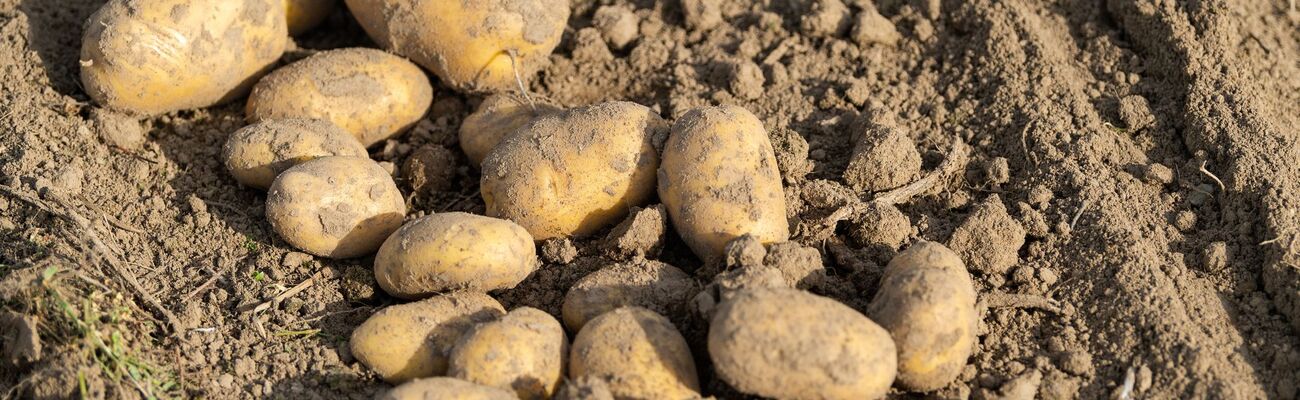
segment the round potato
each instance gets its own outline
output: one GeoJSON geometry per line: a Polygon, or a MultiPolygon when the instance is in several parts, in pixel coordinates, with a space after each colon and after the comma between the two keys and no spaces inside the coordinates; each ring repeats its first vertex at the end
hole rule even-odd
{"type": "Polygon", "coordinates": [[[584,236],[620,221],[632,206],[643,205],[653,196],[655,173],[659,160],[653,141],[666,131],[666,123],[649,108],[631,102],[608,102],[569,110],[560,114],[539,118],[507,137],[487,156],[482,165],[481,192],[489,215],[511,220],[526,228],[537,241],[566,236],[584,236]]]}
{"type": "Polygon", "coordinates": [[[490,296],[480,293],[464,292],[439,296],[416,302],[386,307],[373,315],[353,331],[350,342],[350,348],[354,357],[375,372],[384,380],[390,383],[399,383],[417,378],[444,375],[448,367],[448,356],[453,346],[470,327],[493,320],[505,315],[504,308],[490,296]]]}
{"type": "Polygon", "coordinates": [[[536,246],[526,230],[510,221],[458,212],[428,215],[404,225],[386,240],[375,258],[374,270],[376,281],[382,289],[393,296],[409,299],[422,298],[437,293],[463,289],[477,291],[512,288],[534,271],[539,264],[536,254],[536,246]]]}
{"type": "Polygon", "coordinates": [[[450,354],[448,375],[480,384],[513,390],[519,400],[548,399],[556,392],[564,377],[564,366],[567,359],[568,344],[564,329],[556,319],[545,312],[534,308],[524,307],[510,311],[503,319],[478,325],[463,335],[450,354]]]}
{"type": "Polygon", "coordinates": [[[689,274],[671,265],[657,261],[642,259],[608,266],[587,275],[574,284],[566,294],[562,308],[562,314],[565,325],[573,332],[579,332],[589,320],[614,309],[625,306],[637,306],[646,308],[662,315],[681,316],[687,315],[690,299],[699,291],[699,287],[689,274]]]}
{"type": "Polygon", "coordinates": [[[858,312],[834,300],[795,289],[753,289],[738,291],[720,305],[711,322],[708,337],[709,354],[719,376],[739,391],[758,396],[787,399],[869,399],[885,397],[894,379],[897,366],[894,344],[888,332],[858,312]]]}
{"type": "Polygon", "coordinates": [[[401,194],[388,172],[369,158],[341,156],[329,156],[320,158],[293,166],[282,173],[274,180],[268,192],[265,209],[266,215],[274,231],[289,244],[303,251],[327,258],[351,258],[374,252],[392,232],[401,226],[405,212],[405,204],[401,194]]]}
{"type": "Polygon", "coordinates": [[[733,105],[690,110],[673,125],[663,152],[658,181],[658,194],[669,212],[672,225],[697,256],[709,263],[719,262],[727,242],[749,233],[764,244],[785,241],[790,237],[782,182],[772,146],[761,122],[747,110],[733,105]]]}
{"type": "Polygon", "coordinates": [[[516,71],[523,77],[530,77],[549,62],[549,56],[558,43],[566,26],[570,10],[567,0],[481,0],[477,1],[347,0],[347,5],[363,28],[382,47],[412,58],[417,63],[434,72],[444,83],[461,91],[480,92],[497,92],[515,86],[516,71]]]}
{"type": "Polygon", "coordinates": [[[971,278],[959,255],[941,244],[923,241],[913,245],[892,259],[884,271],[879,290],[868,308],[868,314],[891,334],[898,348],[898,386],[914,391],[927,392],[945,387],[960,375],[974,349],[977,332],[976,292],[971,278]]]}
{"type": "Polygon", "coordinates": [[[278,0],[110,0],[87,20],[80,57],[82,83],[86,92],[96,103],[111,109],[137,115],[155,115],[178,110],[206,107],[242,97],[257,79],[275,65],[285,50],[288,42],[284,11],[278,0]]]}
{"type": "Polygon", "coordinates": [[[330,121],[352,134],[366,147],[406,131],[422,118],[432,103],[433,89],[427,77],[420,68],[404,59],[379,50],[362,48],[351,48],[325,51],[281,68],[263,78],[253,89],[246,106],[246,116],[253,122],[267,120],[291,118],[312,118],[330,121]]]}
{"type": "Polygon", "coordinates": [[[569,375],[572,380],[587,376],[594,376],[606,381],[615,398],[649,399],[653,398],[676,399],[698,397],[699,385],[695,364],[686,341],[668,319],[647,309],[632,306],[619,308],[601,315],[587,323],[575,338],[570,356],[569,375]]]}
{"type": "Polygon", "coordinates": [[[283,0],[286,16],[288,30],[291,35],[298,35],[316,27],[326,20],[335,9],[337,5],[337,0],[283,0]]]}
{"type": "Polygon", "coordinates": [[[326,121],[305,119],[287,119],[261,122],[244,127],[231,134],[223,147],[222,158],[224,164],[237,181],[244,185],[264,190],[270,187],[276,176],[292,166],[321,157],[336,156],[368,157],[366,150],[351,134],[326,121]]]}
{"type": "Polygon", "coordinates": [[[544,102],[536,102],[535,107],[519,96],[509,93],[500,93],[487,97],[472,114],[465,118],[459,131],[459,142],[462,149],[475,167],[479,167],[486,156],[505,136],[538,117],[560,113],[563,109],[544,102]]]}
{"type": "Polygon", "coordinates": [[[514,394],[509,391],[494,387],[477,384],[458,379],[445,377],[435,377],[414,380],[393,388],[380,397],[380,400],[517,400],[514,394]]]}

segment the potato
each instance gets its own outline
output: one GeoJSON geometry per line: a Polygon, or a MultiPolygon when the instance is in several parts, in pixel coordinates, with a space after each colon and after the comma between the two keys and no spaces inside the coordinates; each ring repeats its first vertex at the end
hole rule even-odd
{"type": "Polygon", "coordinates": [[[764,244],[786,241],[790,235],[781,178],[772,146],[761,122],[747,110],[733,105],[692,109],[674,123],[664,149],[658,179],[658,194],[669,212],[672,225],[697,256],[709,263],[719,262],[727,243],[744,234],[752,235],[764,244]]]}
{"type": "Polygon", "coordinates": [[[246,116],[251,122],[290,118],[313,118],[327,120],[350,132],[366,147],[404,132],[422,119],[432,102],[433,90],[428,78],[420,68],[404,59],[379,50],[362,48],[350,48],[325,51],[281,68],[263,78],[253,89],[246,106],[246,116]]]}
{"type": "Polygon", "coordinates": [[[329,155],[288,168],[274,180],[267,194],[265,213],[274,231],[289,244],[303,251],[327,258],[351,258],[374,252],[392,232],[400,227],[405,213],[405,203],[391,176],[375,162],[367,158],[329,155]]]}
{"type": "Polygon", "coordinates": [[[283,9],[278,0],[110,0],[88,19],[80,53],[81,80],[86,93],[98,104],[119,111],[140,115],[156,115],[178,110],[205,107],[226,102],[243,96],[258,78],[272,68],[286,49],[288,40],[283,9]]]}
{"type": "Polygon", "coordinates": [[[495,300],[486,294],[469,292],[462,292],[433,297],[425,300],[386,307],[373,315],[353,331],[350,342],[350,348],[353,356],[389,383],[399,383],[417,378],[444,375],[448,368],[448,357],[453,346],[470,327],[496,319],[506,314],[504,308],[495,300]]]}
{"type": "Polygon", "coordinates": [[[378,399],[383,400],[517,400],[512,392],[499,388],[477,384],[458,379],[445,377],[435,377],[414,380],[393,388],[378,399]]]}
{"type": "Polygon", "coordinates": [[[891,334],[898,347],[898,385],[909,390],[925,392],[943,388],[956,379],[966,365],[975,345],[977,332],[976,294],[972,280],[959,256],[953,251],[938,243],[923,241],[913,245],[893,258],[886,268],[880,283],[880,288],[868,308],[868,314],[891,334]]]}
{"type": "Polygon", "coordinates": [[[570,11],[567,0],[490,0],[468,1],[436,0],[425,1],[407,0],[346,0],[347,5],[363,28],[382,47],[412,58],[417,63],[434,72],[444,83],[461,91],[480,92],[495,92],[515,86],[515,66],[522,77],[529,77],[549,62],[549,55],[558,43],[565,28],[570,11]],[[509,55],[512,50],[516,54],[514,66],[509,55]]]}
{"type": "Polygon", "coordinates": [[[686,316],[690,299],[699,291],[699,287],[689,274],[671,265],[656,261],[643,259],[613,265],[596,271],[582,278],[571,287],[565,297],[562,309],[564,324],[573,332],[579,332],[589,320],[614,309],[625,306],[637,306],[646,308],[663,315],[686,316]]]}
{"type": "Polygon", "coordinates": [[[283,0],[284,4],[288,30],[290,35],[298,35],[316,27],[326,20],[335,9],[337,4],[337,0],[283,0]]]}
{"type": "Polygon", "coordinates": [[[510,135],[491,152],[482,164],[481,192],[489,215],[511,220],[526,228],[537,241],[566,236],[584,236],[620,221],[632,206],[644,205],[653,196],[655,173],[659,160],[653,141],[666,132],[666,123],[649,108],[629,102],[608,102],[569,110],[557,115],[542,117],[510,135]]]}
{"type": "Polygon", "coordinates": [[[668,319],[647,309],[631,306],[616,309],[601,315],[587,323],[575,338],[570,356],[569,375],[572,380],[587,376],[594,376],[609,382],[609,388],[616,398],[651,399],[678,399],[698,397],[699,385],[695,364],[686,341],[668,319]]]}
{"type": "Polygon", "coordinates": [[[277,175],[292,166],[324,156],[343,156],[368,157],[366,150],[351,134],[327,121],[306,119],[287,119],[261,122],[244,127],[231,134],[223,147],[222,158],[224,164],[237,181],[244,185],[260,189],[268,189],[277,175]]]}
{"type": "Polygon", "coordinates": [[[752,289],[738,291],[718,307],[711,322],[707,339],[709,353],[718,376],[741,392],[766,397],[790,399],[868,399],[885,397],[894,379],[897,363],[894,344],[888,332],[858,312],[834,300],[795,289],[752,289]]]}
{"type": "Polygon", "coordinates": [[[374,267],[375,278],[380,287],[393,296],[409,299],[423,298],[436,293],[462,289],[483,292],[491,290],[512,288],[533,272],[539,264],[533,239],[523,228],[509,221],[459,212],[428,215],[404,225],[386,240],[376,256],[374,267]]]}
{"type": "Polygon", "coordinates": [[[459,141],[462,149],[475,167],[479,167],[486,156],[506,135],[516,130],[537,117],[556,114],[562,111],[559,107],[543,102],[535,102],[536,110],[524,99],[511,93],[499,93],[486,98],[472,114],[465,118],[459,131],[459,141]]]}
{"type": "Polygon", "coordinates": [[[503,319],[478,325],[463,335],[450,354],[448,375],[480,384],[512,390],[521,399],[548,399],[556,392],[564,377],[564,368],[568,350],[568,342],[563,328],[555,318],[545,312],[534,308],[523,307],[510,311],[503,319]]]}

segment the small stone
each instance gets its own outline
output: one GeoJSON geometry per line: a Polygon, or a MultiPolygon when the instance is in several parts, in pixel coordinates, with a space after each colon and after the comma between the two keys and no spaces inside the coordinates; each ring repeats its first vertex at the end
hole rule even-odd
{"type": "Polygon", "coordinates": [[[1215,241],[1204,249],[1203,264],[1206,269],[1214,272],[1221,271],[1226,268],[1229,264],[1230,257],[1228,247],[1226,243],[1222,241],[1215,241]]]}
{"type": "Polygon", "coordinates": [[[1197,221],[1196,213],[1186,210],[1177,212],[1173,217],[1172,222],[1175,228],[1176,229],[1181,232],[1186,232],[1190,231],[1194,228],[1197,221]]]}
{"type": "Polygon", "coordinates": [[[91,120],[102,141],[108,145],[129,151],[139,150],[146,141],[145,135],[138,121],[126,115],[104,109],[97,108],[91,111],[91,120]]]}
{"type": "Polygon", "coordinates": [[[982,203],[978,205],[962,224],[954,232],[949,241],[949,247],[960,255],[970,269],[988,274],[1003,274],[1018,262],[1020,248],[1024,245],[1026,233],[1025,229],[1014,219],[1010,216],[998,195],[992,195],[982,203]]]}
{"type": "Polygon", "coordinates": [[[1144,97],[1136,95],[1130,95],[1121,99],[1119,105],[1119,112],[1121,120],[1130,131],[1137,131],[1148,127],[1154,124],[1155,118],[1150,109],[1147,101],[1144,97]]]}
{"type": "Polygon", "coordinates": [[[719,0],[683,0],[681,1],[687,27],[693,30],[708,30],[723,22],[719,0]]]}
{"type": "Polygon", "coordinates": [[[283,257],[281,261],[281,266],[288,268],[296,268],[313,261],[314,257],[308,254],[299,252],[288,252],[283,257]]]}
{"type": "Polygon", "coordinates": [[[616,49],[622,49],[638,37],[639,21],[634,11],[622,6],[602,6],[594,13],[592,23],[600,31],[602,36],[610,46],[616,49]]]}
{"type": "Polygon", "coordinates": [[[853,23],[851,10],[840,0],[818,0],[812,3],[812,8],[801,17],[801,30],[807,35],[813,37],[832,37],[843,36],[851,27],[853,23]]]}
{"type": "Polygon", "coordinates": [[[896,44],[901,37],[894,24],[878,12],[873,5],[864,9],[858,13],[854,20],[851,36],[853,41],[864,47],[874,44],[892,46],[896,44]]]}
{"type": "Polygon", "coordinates": [[[1152,163],[1146,167],[1143,176],[1145,181],[1152,184],[1167,185],[1171,184],[1174,180],[1174,173],[1172,169],[1160,163],[1152,163]]]}
{"type": "Polygon", "coordinates": [[[756,64],[749,60],[742,60],[732,64],[730,87],[730,91],[738,97],[745,99],[752,100],[761,97],[764,93],[764,87],[765,79],[761,68],[756,64]]]}
{"type": "Polygon", "coordinates": [[[567,264],[573,261],[577,257],[578,253],[577,249],[569,238],[566,237],[562,238],[553,238],[543,241],[541,248],[542,252],[542,259],[548,263],[557,264],[567,264]]]}

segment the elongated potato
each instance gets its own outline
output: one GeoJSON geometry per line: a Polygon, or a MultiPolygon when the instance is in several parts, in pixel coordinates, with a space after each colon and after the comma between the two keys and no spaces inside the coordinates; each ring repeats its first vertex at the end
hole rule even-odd
{"type": "Polygon", "coordinates": [[[81,81],[87,93],[98,104],[116,110],[139,115],[155,115],[178,110],[205,107],[226,102],[243,96],[258,78],[275,65],[288,43],[284,12],[279,0],[110,0],[88,19],[81,47],[81,81]]]}
{"type": "Polygon", "coordinates": [[[291,35],[298,35],[316,27],[326,20],[335,9],[337,5],[337,0],[283,0],[286,16],[288,30],[291,35]]]}
{"type": "Polygon", "coordinates": [[[485,98],[474,113],[465,118],[459,131],[459,142],[462,149],[475,167],[479,167],[486,156],[506,136],[539,116],[558,114],[563,110],[544,101],[536,101],[534,109],[524,98],[510,93],[499,93],[485,98]]]}
{"type": "Polygon", "coordinates": [[[246,116],[253,122],[266,120],[292,118],[311,118],[327,120],[350,132],[366,147],[406,131],[422,118],[432,103],[433,89],[426,75],[417,66],[402,58],[379,50],[362,48],[349,48],[322,52],[279,69],[259,81],[250,94],[246,108],[246,116]]]}
{"type": "Polygon", "coordinates": [[[499,320],[478,325],[463,335],[450,354],[449,376],[485,385],[512,390],[521,400],[549,399],[556,392],[564,377],[564,370],[568,349],[568,342],[563,328],[555,318],[545,312],[534,308],[522,307],[511,311],[499,320]]]}
{"type": "Polygon", "coordinates": [[[562,316],[565,324],[571,332],[579,332],[589,320],[614,309],[625,306],[637,306],[646,308],[662,315],[687,316],[690,299],[699,291],[699,287],[689,274],[671,265],[657,261],[643,259],[613,265],[596,271],[584,277],[574,284],[566,294],[562,308],[562,316]]]}
{"type": "Polygon", "coordinates": [[[244,127],[231,134],[223,147],[222,158],[224,164],[238,182],[248,186],[267,190],[278,175],[292,166],[324,156],[343,156],[368,157],[366,150],[351,134],[327,121],[306,119],[287,119],[262,122],[244,127]]]}
{"type": "Polygon", "coordinates": [[[411,222],[401,227],[386,240],[375,258],[374,270],[376,281],[383,290],[396,297],[411,299],[426,297],[436,293],[457,290],[485,291],[512,288],[534,271],[539,264],[534,241],[523,228],[509,221],[464,213],[454,212],[432,214],[411,222]]]}
{"type": "Polygon", "coordinates": [[[941,244],[923,241],[913,245],[892,259],[886,268],[880,283],[880,288],[868,309],[868,314],[891,334],[898,347],[898,385],[914,391],[931,391],[945,387],[959,376],[973,350],[977,333],[976,293],[970,276],[958,255],[941,244]]]}
{"type": "Polygon", "coordinates": [[[499,388],[477,384],[459,379],[444,377],[435,377],[414,380],[393,388],[380,397],[380,400],[517,400],[512,392],[499,388]]]}
{"type": "Polygon", "coordinates": [[[453,346],[470,327],[493,320],[505,315],[504,308],[490,296],[481,293],[463,292],[433,297],[422,301],[386,307],[373,315],[353,331],[350,342],[352,355],[389,383],[399,383],[418,378],[444,375],[448,367],[448,357],[453,346]]]}
{"type": "Polygon", "coordinates": [[[593,376],[609,382],[609,388],[616,398],[647,399],[678,399],[698,397],[699,385],[695,364],[686,341],[668,319],[644,308],[632,306],[619,308],[601,315],[587,323],[575,338],[570,358],[569,375],[572,380],[586,376],[593,376]]]}
{"type": "Polygon", "coordinates": [[[525,228],[538,240],[567,236],[584,236],[620,221],[632,206],[644,205],[653,195],[655,174],[659,161],[653,141],[666,131],[666,123],[650,109],[631,102],[609,102],[572,109],[557,115],[542,117],[510,135],[491,152],[482,164],[481,192],[489,215],[512,220],[525,228]]]}
{"type": "Polygon", "coordinates": [[[708,337],[709,354],[720,377],[738,390],[748,394],[783,399],[871,399],[885,397],[895,377],[896,361],[895,347],[888,332],[858,312],[834,300],[795,289],[751,289],[738,291],[720,305],[711,322],[708,337]]]}
{"type": "Polygon", "coordinates": [[[351,258],[375,252],[387,237],[401,226],[405,212],[405,204],[401,194],[388,172],[369,158],[338,156],[331,156],[316,159],[292,167],[280,174],[271,185],[266,200],[266,215],[274,231],[289,244],[299,249],[319,256],[333,258],[351,258]]]}
{"type": "Polygon", "coordinates": [[[765,244],[788,240],[789,232],[783,188],[773,149],[762,123],[747,110],[733,105],[690,110],[673,125],[663,152],[658,181],[658,194],[669,212],[672,225],[697,256],[709,263],[719,261],[725,245],[741,235],[751,234],[765,244]]]}

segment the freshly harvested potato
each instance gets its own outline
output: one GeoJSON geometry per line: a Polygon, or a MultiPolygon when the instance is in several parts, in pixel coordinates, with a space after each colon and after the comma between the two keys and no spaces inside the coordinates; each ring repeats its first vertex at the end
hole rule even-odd
{"type": "Polygon", "coordinates": [[[265,213],[274,231],[289,244],[303,251],[327,258],[351,258],[374,252],[392,232],[401,226],[405,212],[405,204],[401,194],[389,173],[369,158],[341,156],[329,156],[302,163],[287,169],[274,180],[267,194],[265,213]]]}
{"type": "Polygon", "coordinates": [[[625,306],[640,306],[663,315],[683,316],[687,314],[690,299],[699,291],[699,287],[689,274],[671,265],[657,261],[643,259],[613,265],[596,271],[582,278],[571,287],[565,297],[562,309],[562,315],[565,325],[573,332],[579,332],[589,320],[614,309],[625,306]]]}
{"type": "Polygon", "coordinates": [[[658,194],[669,212],[672,225],[697,256],[709,263],[718,262],[728,242],[745,234],[752,235],[764,244],[787,241],[789,232],[782,181],[772,146],[761,122],[747,110],[733,105],[692,109],[676,121],[664,147],[658,180],[658,194]]]}
{"type": "Polygon", "coordinates": [[[567,358],[568,342],[563,328],[555,318],[545,312],[534,308],[522,307],[511,311],[499,320],[478,325],[465,333],[457,343],[450,354],[448,375],[480,384],[512,390],[521,400],[548,399],[556,392],[564,377],[564,365],[567,358]]]}
{"type": "Polygon", "coordinates": [[[375,372],[384,380],[390,383],[399,383],[418,378],[443,375],[447,372],[449,355],[453,346],[469,328],[477,324],[488,322],[505,315],[504,307],[485,293],[462,292],[438,296],[420,301],[386,307],[373,315],[353,331],[350,342],[350,348],[354,357],[375,372]]]}
{"type": "Polygon", "coordinates": [[[897,366],[894,342],[887,331],[856,311],[834,300],[795,289],[751,289],[736,292],[715,311],[708,334],[708,350],[718,375],[739,391],[758,396],[787,399],[870,399],[885,397],[894,379],[897,366]]]}
{"type": "Polygon", "coordinates": [[[314,28],[326,20],[335,9],[337,4],[337,0],[283,0],[289,34],[294,35],[298,35],[314,28]]]}
{"type": "Polygon", "coordinates": [[[499,388],[477,384],[459,379],[444,377],[435,377],[431,378],[417,379],[393,388],[380,397],[380,400],[517,400],[514,394],[509,391],[499,388]]]}
{"type": "Polygon", "coordinates": [[[549,56],[560,40],[570,12],[568,0],[490,0],[468,1],[435,0],[431,1],[400,0],[346,0],[347,5],[363,28],[382,47],[412,58],[415,62],[434,72],[444,83],[461,91],[482,92],[497,92],[514,86],[516,67],[521,77],[530,77],[549,62],[549,56]],[[515,55],[513,64],[510,55],[511,51],[515,55]]]}
{"type": "Polygon", "coordinates": [[[389,236],[377,253],[374,266],[375,279],[381,288],[393,296],[409,299],[423,298],[436,293],[463,289],[484,292],[490,290],[512,288],[534,271],[539,264],[534,241],[523,228],[510,221],[459,212],[432,214],[408,223],[389,236]]]}
{"type": "Polygon", "coordinates": [[[884,271],[879,290],[868,308],[868,314],[891,334],[898,349],[898,383],[900,387],[921,392],[936,390],[945,387],[959,376],[973,350],[977,333],[976,294],[972,280],[960,257],[953,251],[938,243],[923,241],[913,245],[893,258],[884,271]]]}
{"type": "Polygon", "coordinates": [[[327,120],[350,132],[366,147],[406,131],[422,118],[432,103],[433,89],[427,77],[419,67],[402,58],[380,50],[361,48],[349,48],[322,52],[279,69],[263,78],[253,89],[246,106],[246,116],[253,122],[266,120],[292,118],[313,118],[327,120]]]}
{"type": "Polygon", "coordinates": [[[267,121],[246,126],[231,134],[223,147],[222,158],[224,165],[241,184],[260,189],[267,189],[278,175],[292,166],[324,156],[343,156],[368,157],[366,150],[351,134],[327,121],[307,119],[284,119],[267,121]]]}
{"type": "Polygon", "coordinates": [[[535,109],[525,99],[510,93],[499,93],[486,98],[473,113],[465,118],[459,131],[459,141],[462,149],[475,167],[479,167],[486,156],[506,135],[516,130],[539,116],[558,114],[562,109],[546,102],[535,102],[535,109]]]}
{"type": "Polygon", "coordinates": [[[562,113],[537,119],[506,137],[482,163],[481,193],[487,207],[487,215],[511,220],[526,228],[537,241],[566,236],[584,236],[621,220],[632,206],[644,205],[653,195],[656,169],[660,160],[653,142],[666,131],[666,124],[653,110],[631,102],[608,102],[569,110],[562,113]]]}
{"type": "Polygon", "coordinates": [[[616,309],[601,315],[587,323],[575,338],[570,356],[569,375],[572,380],[591,375],[609,382],[609,388],[616,398],[645,399],[681,399],[698,397],[699,385],[695,364],[686,341],[668,319],[645,308],[630,306],[616,309]]]}
{"type": "Polygon", "coordinates": [[[83,38],[80,59],[82,84],[89,96],[98,104],[116,110],[138,115],[155,115],[178,110],[205,107],[229,101],[243,96],[258,78],[273,67],[285,50],[288,40],[285,18],[280,0],[110,0],[89,18],[83,38]]]}

